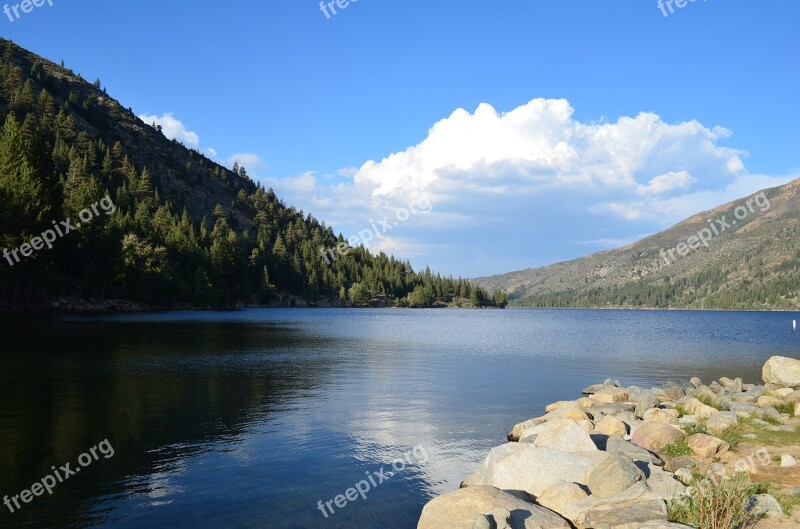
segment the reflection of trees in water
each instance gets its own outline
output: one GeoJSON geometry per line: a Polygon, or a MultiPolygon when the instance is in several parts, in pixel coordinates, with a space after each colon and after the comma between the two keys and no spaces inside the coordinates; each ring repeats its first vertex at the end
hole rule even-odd
{"type": "Polygon", "coordinates": [[[0,494],[15,495],[52,471],[49,467],[75,461],[80,454],[107,437],[116,451],[113,459],[102,459],[57,488],[53,496],[40,496],[13,515],[6,511],[0,514],[1,527],[43,518],[51,521],[40,526],[86,525],[88,519],[79,513],[81,503],[101,495],[124,492],[102,486],[138,474],[151,474],[157,462],[186,454],[190,447],[241,435],[250,423],[269,420],[270,412],[301,397],[301,392],[320,386],[334,361],[319,353],[322,344],[297,330],[262,324],[218,323],[191,323],[25,322],[0,322],[2,340],[0,379],[0,494]]]}

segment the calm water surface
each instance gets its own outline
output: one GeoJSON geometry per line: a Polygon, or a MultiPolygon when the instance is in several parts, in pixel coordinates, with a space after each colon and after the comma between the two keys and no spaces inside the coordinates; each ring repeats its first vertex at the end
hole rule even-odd
{"type": "Polygon", "coordinates": [[[727,375],[758,382],[763,361],[773,354],[800,356],[800,335],[791,328],[792,313],[663,312],[512,310],[501,311],[331,310],[274,309],[222,313],[190,312],[106,317],[0,321],[0,495],[14,496],[68,461],[75,467],[79,456],[106,438],[114,449],[113,457],[100,459],[13,514],[0,504],[0,527],[414,529],[423,504],[434,495],[455,489],[516,422],[541,414],[547,402],[575,397],[584,386],[613,376],[626,384],[648,385],[698,375],[706,379],[727,375]],[[373,490],[325,518],[316,507],[391,464],[416,447],[418,457],[373,490]]]}

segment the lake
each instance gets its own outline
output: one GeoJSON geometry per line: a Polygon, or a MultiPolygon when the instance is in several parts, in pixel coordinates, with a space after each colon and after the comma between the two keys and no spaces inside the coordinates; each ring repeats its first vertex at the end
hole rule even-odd
{"type": "Polygon", "coordinates": [[[255,309],[232,312],[187,312],[1,321],[0,420],[0,495],[15,496],[69,462],[76,472],[14,511],[0,505],[0,527],[414,529],[423,505],[435,495],[455,489],[517,422],[542,414],[547,402],[578,398],[581,388],[613,376],[625,384],[651,385],[697,375],[707,381],[724,375],[759,382],[762,363],[772,354],[800,357],[800,334],[791,327],[797,313],[558,310],[255,309]],[[360,483],[361,494],[345,493],[360,483]]]}

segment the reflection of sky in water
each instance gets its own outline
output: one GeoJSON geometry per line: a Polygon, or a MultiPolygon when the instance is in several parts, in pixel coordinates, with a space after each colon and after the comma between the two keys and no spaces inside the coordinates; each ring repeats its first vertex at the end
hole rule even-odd
{"type": "MultiPolygon", "coordinates": [[[[647,385],[697,374],[707,380],[727,374],[757,381],[763,361],[772,354],[797,355],[800,335],[791,331],[791,313],[726,313],[574,311],[253,310],[218,314],[194,312],[85,319],[71,318],[48,329],[53,339],[65,345],[57,358],[42,344],[39,361],[54,367],[49,376],[70,380],[72,393],[85,397],[86,407],[102,396],[93,393],[97,380],[109,380],[109,414],[130,413],[137,426],[111,427],[101,434],[121,443],[114,460],[121,463],[114,476],[104,476],[100,492],[85,484],[73,506],[90,503],[90,510],[78,516],[84,523],[115,527],[224,527],[412,529],[424,504],[431,496],[456,489],[515,423],[541,414],[547,402],[576,398],[583,387],[612,376],[625,383],[647,385]],[[428,459],[415,462],[326,520],[317,509],[317,501],[327,501],[412,451],[421,444],[428,459]],[[88,370],[85,387],[73,382],[88,370]],[[92,346],[90,360],[82,351],[92,346]]],[[[19,367],[22,376],[38,376],[19,367]]]]}

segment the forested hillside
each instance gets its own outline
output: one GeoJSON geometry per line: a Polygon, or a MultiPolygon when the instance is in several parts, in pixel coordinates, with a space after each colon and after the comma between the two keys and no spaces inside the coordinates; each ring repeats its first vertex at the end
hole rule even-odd
{"type": "Polygon", "coordinates": [[[505,296],[499,292],[492,295],[462,279],[444,278],[429,271],[415,272],[408,262],[356,248],[328,265],[319,253],[344,241],[332,228],[280,201],[273,191],[251,181],[243,167],[226,168],[162,134],[160,130],[142,122],[103,90],[100,80],[90,84],[74,73],[0,38],[0,252],[0,308],[7,310],[44,309],[63,299],[97,300],[122,299],[148,306],[232,307],[247,304],[277,305],[314,304],[393,305],[426,307],[447,304],[465,306],[505,306],[505,296]],[[74,229],[62,226],[70,218],[74,229]]]}
{"type": "Polygon", "coordinates": [[[698,214],[667,230],[622,248],[540,268],[476,279],[476,283],[486,288],[503,288],[514,305],[532,307],[586,307],[729,309],[800,309],[800,179],[785,185],[758,193],[698,214]],[[686,256],[676,252],[682,243],[686,256]],[[706,237],[705,243],[699,242],[698,233],[706,237]]]}

